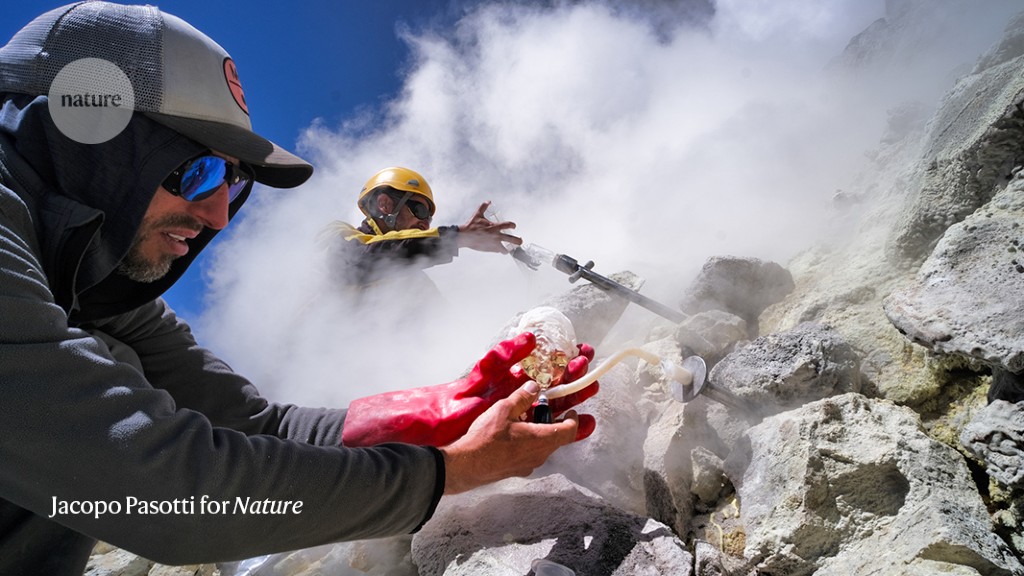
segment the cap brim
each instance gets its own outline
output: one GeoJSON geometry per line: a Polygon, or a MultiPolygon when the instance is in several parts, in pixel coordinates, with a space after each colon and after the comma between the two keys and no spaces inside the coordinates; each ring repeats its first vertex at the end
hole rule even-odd
{"type": "Polygon", "coordinates": [[[256,181],[272,187],[281,188],[294,188],[305,182],[313,173],[313,166],[297,156],[251,131],[232,124],[187,118],[146,111],[147,116],[201,144],[217,151],[237,158],[253,167],[256,181]]]}

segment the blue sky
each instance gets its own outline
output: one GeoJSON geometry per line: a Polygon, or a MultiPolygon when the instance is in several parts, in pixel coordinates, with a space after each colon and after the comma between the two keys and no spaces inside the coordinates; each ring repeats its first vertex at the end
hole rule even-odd
{"type": "MultiPolygon", "coordinates": [[[[401,89],[402,72],[408,66],[409,48],[400,38],[399,29],[416,31],[450,22],[461,4],[437,0],[304,0],[300,1],[176,0],[154,3],[162,9],[183,18],[222,45],[236,60],[256,131],[292,151],[301,132],[317,118],[332,126],[361,110],[378,107],[401,89]]],[[[185,275],[164,297],[181,316],[190,318],[202,312],[204,284],[201,270],[209,265],[207,249],[185,275]]],[[[0,10],[0,39],[4,44],[15,32],[38,15],[69,2],[8,1],[0,10]]]]}

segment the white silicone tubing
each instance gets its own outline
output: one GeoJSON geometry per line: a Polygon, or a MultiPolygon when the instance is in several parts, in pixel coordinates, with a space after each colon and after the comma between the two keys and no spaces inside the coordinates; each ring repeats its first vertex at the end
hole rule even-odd
{"type": "Polygon", "coordinates": [[[545,393],[548,399],[553,399],[569,395],[585,388],[597,380],[606,373],[614,366],[629,356],[636,356],[653,365],[658,364],[667,378],[677,381],[684,385],[692,383],[692,374],[687,370],[661,358],[660,356],[637,347],[631,347],[619,351],[605,360],[596,368],[590,371],[583,377],[575,381],[549,388],[545,393]]]}

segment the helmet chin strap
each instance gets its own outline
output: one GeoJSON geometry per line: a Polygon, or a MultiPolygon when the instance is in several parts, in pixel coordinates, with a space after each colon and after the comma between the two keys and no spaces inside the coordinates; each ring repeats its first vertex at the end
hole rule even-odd
{"type": "Polygon", "coordinates": [[[382,236],[384,233],[377,224],[374,217],[368,217],[367,221],[369,225],[372,229],[374,231],[375,235],[382,236]]]}
{"type": "Polygon", "coordinates": [[[383,221],[390,231],[395,230],[398,215],[403,207],[404,207],[408,199],[411,197],[412,193],[407,191],[402,197],[390,214],[385,214],[383,217],[383,221]]]}

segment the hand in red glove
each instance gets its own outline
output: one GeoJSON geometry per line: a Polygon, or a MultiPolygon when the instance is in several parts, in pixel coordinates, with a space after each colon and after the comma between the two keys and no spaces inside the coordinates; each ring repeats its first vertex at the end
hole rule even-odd
{"type": "MultiPolygon", "coordinates": [[[[419,445],[444,446],[464,435],[476,418],[496,402],[506,397],[529,379],[523,371],[512,367],[531,353],[535,346],[535,336],[530,333],[524,333],[512,339],[500,342],[481,359],[466,377],[446,384],[384,393],[355,400],[349,405],[341,441],[346,447],[369,446],[387,442],[400,442],[419,445]]],[[[551,410],[556,416],[596,394],[599,386],[597,381],[583,390],[551,401],[551,410]]],[[[568,364],[564,381],[569,382],[584,375],[594,354],[592,346],[581,344],[579,355],[568,364]]],[[[589,436],[597,425],[592,416],[582,415],[576,440],[589,436]]]]}

